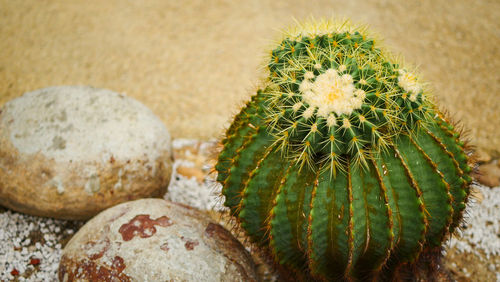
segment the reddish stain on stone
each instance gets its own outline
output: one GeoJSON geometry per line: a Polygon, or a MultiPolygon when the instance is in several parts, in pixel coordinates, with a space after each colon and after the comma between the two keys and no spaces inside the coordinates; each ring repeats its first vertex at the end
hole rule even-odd
{"type": "Polygon", "coordinates": [[[188,250],[193,250],[195,246],[199,245],[199,242],[195,240],[188,239],[183,236],[181,236],[181,241],[182,239],[185,243],[185,248],[188,250]]]}
{"type": "Polygon", "coordinates": [[[126,265],[125,266],[123,258],[119,257],[120,256],[115,256],[112,263],[112,268],[118,271],[118,272],[122,272],[125,269],[126,265]]]}
{"type": "Polygon", "coordinates": [[[160,249],[166,252],[168,252],[169,249],[168,244],[166,241],[165,243],[160,246],[160,249]]]}
{"type": "Polygon", "coordinates": [[[154,220],[150,218],[150,215],[137,215],[127,223],[122,225],[119,230],[121,234],[124,241],[128,241],[133,239],[136,235],[142,238],[147,238],[153,236],[156,232],[155,224],[164,228],[173,224],[167,216],[163,216],[158,218],[154,220]]]}
{"type": "Polygon", "coordinates": [[[117,256],[114,258],[110,267],[104,265],[98,264],[91,260],[86,260],[74,261],[63,255],[59,268],[59,274],[58,274],[60,281],[67,279],[67,281],[78,281],[82,280],[91,281],[131,281],[130,277],[123,273],[122,272],[126,267],[122,258],[117,256]]]}
{"type": "Polygon", "coordinates": [[[15,269],[12,269],[11,273],[10,271],[11,275],[16,276],[17,276],[19,275],[19,271],[18,270],[14,268],[15,269]]]}
{"type": "Polygon", "coordinates": [[[87,250],[87,255],[88,253],[90,260],[95,260],[101,258],[107,250],[108,250],[110,246],[110,242],[108,238],[107,237],[102,240],[96,241],[91,241],[85,244],[84,249],[87,250]]]}
{"type": "Polygon", "coordinates": [[[156,223],[160,226],[165,227],[172,225],[172,223],[168,217],[167,216],[163,216],[161,217],[156,219],[156,223]]]}

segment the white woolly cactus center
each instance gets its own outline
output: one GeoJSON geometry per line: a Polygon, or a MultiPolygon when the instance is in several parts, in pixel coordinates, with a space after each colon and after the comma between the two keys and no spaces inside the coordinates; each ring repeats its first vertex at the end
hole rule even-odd
{"type": "Polygon", "coordinates": [[[421,92],[422,88],[420,84],[417,80],[417,77],[412,73],[407,72],[403,70],[399,70],[398,83],[398,85],[406,91],[410,93],[410,95],[409,99],[414,102],[417,99],[417,95],[421,92]]]}
{"type": "MultiPolygon", "coordinates": [[[[347,74],[339,75],[336,69],[328,69],[325,73],[316,76],[311,72],[306,72],[299,89],[302,94],[302,99],[310,106],[304,111],[303,116],[307,118],[311,117],[315,109],[318,108],[317,116],[327,118],[330,126],[334,122],[332,114],[339,115],[345,114],[349,115],[356,109],[361,108],[362,103],[366,95],[364,91],[360,89],[356,89],[351,75],[347,74]]],[[[295,105],[294,109],[298,108],[295,105]]]]}

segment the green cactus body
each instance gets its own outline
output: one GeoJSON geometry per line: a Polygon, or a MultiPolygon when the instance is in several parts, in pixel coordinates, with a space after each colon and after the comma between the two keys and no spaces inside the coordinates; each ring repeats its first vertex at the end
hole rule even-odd
{"type": "Polygon", "coordinates": [[[271,53],[268,65],[269,75],[265,85],[240,112],[226,134],[216,168],[226,204],[254,242],[268,247],[279,264],[306,276],[323,280],[350,280],[387,277],[400,265],[413,262],[425,249],[439,247],[460,222],[469,191],[470,169],[464,147],[453,127],[434,106],[418,78],[386,54],[362,29],[347,28],[327,26],[311,32],[301,31],[287,35],[271,53]]]}

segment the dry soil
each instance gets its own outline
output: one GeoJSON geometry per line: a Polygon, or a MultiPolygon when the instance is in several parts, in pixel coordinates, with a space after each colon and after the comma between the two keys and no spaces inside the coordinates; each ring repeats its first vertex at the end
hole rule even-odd
{"type": "Polygon", "coordinates": [[[498,112],[500,108],[499,48],[500,44],[500,2],[496,0],[463,0],[383,1],[281,0],[227,1],[219,0],[173,1],[153,0],[149,1],[89,0],[59,1],[37,0],[0,0],[0,105],[28,91],[54,85],[90,85],[126,93],[147,105],[167,124],[175,137],[210,139],[219,137],[239,107],[255,90],[259,77],[263,76],[262,62],[279,30],[294,22],[293,18],[300,20],[310,17],[348,17],[354,21],[368,24],[385,39],[385,43],[395,52],[403,55],[408,62],[418,65],[424,77],[430,82],[441,105],[466,125],[474,144],[498,157],[500,153],[500,120],[498,112]]]}

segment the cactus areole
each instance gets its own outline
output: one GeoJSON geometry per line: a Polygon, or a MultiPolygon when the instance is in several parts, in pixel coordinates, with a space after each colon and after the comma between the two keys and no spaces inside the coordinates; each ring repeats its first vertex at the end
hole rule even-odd
{"type": "Polygon", "coordinates": [[[468,196],[471,170],[460,135],[433,103],[427,90],[413,70],[407,68],[388,53],[363,28],[351,27],[349,23],[335,24],[325,22],[320,24],[304,25],[284,34],[283,38],[271,52],[267,65],[268,75],[262,86],[235,118],[226,133],[216,167],[227,206],[253,241],[268,248],[278,264],[301,275],[304,279],[339,280],[391,279],[391,273],[402,265],[410,265],[427,249],[439,247],[460,223],[468,196]]]}

